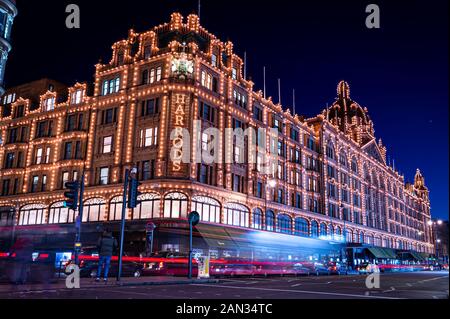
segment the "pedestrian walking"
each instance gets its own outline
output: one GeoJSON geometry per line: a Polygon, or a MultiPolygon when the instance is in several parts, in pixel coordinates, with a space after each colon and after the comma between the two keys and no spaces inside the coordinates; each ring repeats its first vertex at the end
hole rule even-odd
{"type": "Polygon", "coordinates": [[[98,266],[96,282],[99,282],[102,276],[102,271],[104,267],[104,281],[106,284],[108,277],[111,261],[112,256],[115,250],[117,249],[118,245],[117,241],[109,230],[105,230],[102,235],[98,240],[97,246],[99,250],[99,262],[98,266]]]}

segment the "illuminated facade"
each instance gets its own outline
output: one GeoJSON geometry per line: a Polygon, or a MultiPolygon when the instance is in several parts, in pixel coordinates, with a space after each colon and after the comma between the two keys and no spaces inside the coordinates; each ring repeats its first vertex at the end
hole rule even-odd
{"type": "Polygon", "coordinates": [[[366,110],[350,99],[349,85],[342,81],[338,87],[338,96],[334,104],[315,118],[303,119],[254,90],[254,84],[243,77],[243,60],[233,52],[233,43],[221,41],[200,26],[198,16],[189,15],[186,22],[180,14],[173,13],[169,22],[144,33],[130,31],[127,39],[114,44],[110,63],[96,65],[94,89],[90,95],[88,85],[78,83],[63,92],[56,90],[42,91],[34,108],[31,99],[18,95],[13,104],[1,106],[0,130],[3,143],[0,148],[1,212],[0,226],[39,227],[46,225],[69,225],[74,223],[75,213],[63,207],[63,182],[79,178],[85,169],[86,175],[85,206],[83,220],[86,224],[113,223],[120,219],[122,204],[122,183],[125,169],[137,166],[142,203],[133,211],[127,210],[128,225],[150,220],[184,220],[189,212],[196,209],[205,223],[286,234],[291,236],[433,253],[433,247],[427,222],[431,219],[428,192],[421,172],[417,172],[414,185],[406,185],[403,177],[386,163],[386,150],[381,141],[376,142],[372,124],[366,110]],[[246,147],[228,145],[232,152],[224,152],[226,140],[222,135],[219,143],[218,156],[222,161],[212,164],[196,163],[195,152],[190,155],[191,164],[181,161],[187,150],[178,143],[184,129],[201,138],[191,140],[191,149],[195,149],[212,138],[202,132],[212,126],[223,132],[227,128],[275,128],[279,132],[278,143],[259,146],[278,151],[278,172],[270,177],[259,172],[258,164],[227,163],[226,158],[247,157],[246,147]],[[201,130],[193,125],[193,120],[201,121],[201,130]]]}

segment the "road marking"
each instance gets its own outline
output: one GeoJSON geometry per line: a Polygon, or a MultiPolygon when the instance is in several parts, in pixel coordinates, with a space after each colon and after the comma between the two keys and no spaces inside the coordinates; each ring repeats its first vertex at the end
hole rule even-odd
{"type": "Polygon", "coordinates": [[[251,285],[259,283],[258,281],[251,281],[246,283],[247,285],[251,285]]]}
{"type": "Polygon", "coordinates": [[[433,281],[441,279],[447,278],[449,277],[448,275],[446,276],[437,277],[433,278],[420,281],[422,283],[433,281]]]}
{"type": "Polygon", "coordinates": [[[297,287],[303,285],[301,284],[295,284],[291,285],[291,287],[297,287]]]}
{"type": "Polygon", "coordinates": [[[414,286],[412,284],[408,283],[406,283],[406,286],[410,287],[414,286]]]}
{"type": "Polygon", "coordinates": [[[198,284],[190,284],[196,286],[211,287],[215,287],[233,289],[239,289],[256,290],[265,291],[280,292],[297,293],[301,293],[319,295],[326,295],[335,296],[350,297],[363,298],[384,299],[404,299],[402,298],[383,297],[375,296],[369,296],[352,294],[336,293],[327,292],[305,291],[297,290],[281,289],[267,288],[245,287],[224,286],[222,285],[199,284],[198,284]]]}

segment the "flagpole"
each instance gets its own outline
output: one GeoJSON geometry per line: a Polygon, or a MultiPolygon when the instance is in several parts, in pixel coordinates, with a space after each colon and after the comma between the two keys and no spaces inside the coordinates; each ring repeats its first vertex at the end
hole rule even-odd
{"type": "Polygon", "coordinates": [[[266,68],[264,65],[263,70],[263,91],[264,99],[266,99],[266,68]]]}
{"type": "Polygon", "coordinates": [[[247,80],[247,53],[245,50],[244,55],[244,80],[247,80]]]}
{"type": "Polygon", "coordinates": [[[278,87],[279,101],[280,106],[281,104],[281,81],[279,77],[278,82],[278,87]]]}

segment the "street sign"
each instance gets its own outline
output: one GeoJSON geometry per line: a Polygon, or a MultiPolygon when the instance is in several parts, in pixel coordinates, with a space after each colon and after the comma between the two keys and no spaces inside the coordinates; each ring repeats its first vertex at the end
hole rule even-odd
{"type": "Polygon", "coordinates": [[[200,216],[198,212],[194,211],[190,213],[188,217],[189,223],[193,225],[191,226],[195,226],[199,223],[200,219],[200,216]]]}

